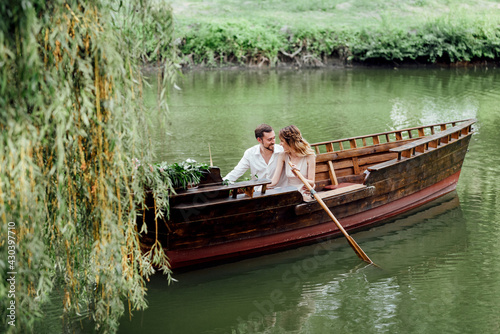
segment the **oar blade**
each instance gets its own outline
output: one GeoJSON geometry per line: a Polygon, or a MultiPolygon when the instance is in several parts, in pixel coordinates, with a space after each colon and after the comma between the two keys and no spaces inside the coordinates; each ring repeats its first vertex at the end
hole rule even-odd
{"type": "Polygon", "coordinates": [[[348,235],[348,234],[339,222],[325,203],[300,172],[300,171],[295,168],[294,167],[290,160],[289,164],[292,169],[292,171],[302,182],[321,206],[344,235],[348,241],[348,242],[354,250],[360,259],[361,259],[369,264],[373,264],[375,265],[373,261],[366,255],[359,245],[355,242],[353,238],[348,235]]]}
{"type": "Polygon", "coordinates": [[[350,245],[354,250],[360,259],[361,259],[369,264],[373,264],[374,263],[366,254],[356,242],[352,237],[348,236],[347,237],[348,242],[350,245]]]}

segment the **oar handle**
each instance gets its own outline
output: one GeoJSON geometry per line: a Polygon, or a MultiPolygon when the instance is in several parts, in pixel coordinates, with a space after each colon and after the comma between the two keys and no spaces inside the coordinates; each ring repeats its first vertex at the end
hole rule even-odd
{"type": "MultiPolygon", "coordinates": [[[[313,187],[310,184],[300,172],[291,162],[292,161],[288,161],[289,164],[293,173],[302,181],[309,191],[313,190],[314,191],[313,187]]],[[[311,193],[313,193],[312,191],[311,193]]]]}
{"type": "Polygon", "coordinates": [[[332,213],[323,201],[307,180],[300,172],[297,168],[295,168],[293,164],[289,161],[289,164],[293,173],[297,176],[311,193],[317,201],[323,208],[341,231],[345,236],[348,236],[348,234],[340,223],[332,213]]]}
{"type": "Polygon", "coordinates": [[[343,233],[347,240],[350,245],[359,257],[364,261],[370,264],[374,264],[373,262],[366,254],[356,242],[352,237],[350,237],[343,227],[320,197],[307,180],[293,164],[289,160],[289,164],[293,173],[297,176],[311,193],[324,210],[329,216],[336,225],[341,232],[343,233]]]}

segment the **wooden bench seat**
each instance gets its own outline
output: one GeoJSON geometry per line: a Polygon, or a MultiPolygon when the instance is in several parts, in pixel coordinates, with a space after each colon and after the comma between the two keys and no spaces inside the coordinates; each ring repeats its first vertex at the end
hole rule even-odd
{"type": "MultiPolygon", "coordinates": [[[[171,197],[176,199],[188,196],[191,196],[199,194],[214,192],[220,192],[225,191],[236,190],[234,193],[237,194],[237,189],[246,188],[250,188],[252,189],[257,186],[262,186],[261,192],[263,195],[266,191],[266,185],[271,183],[271,180],[267,179],[263,179],[259,180],[253,180],[241,182],[237,182],[233,184],[225,185],[221,185],[209,186],[201,188],[193,188],[185,190],[180,191],[175,195],[171,197]]],[[[237,197],[234,194],[233,197],[237,197]]]]}
{"type": "Polygon", "coordinates": [[[220,198],[214,198],[198,199],[192,202],[176,204],[171,209],[187,210],[204,208],[210,205],[210,208],[215,208],[219,205],[230,204],[232,205],[243,202],[250,202],[255,199],[260,199],[258,198],[266,199],[282,195],[285,193],[297,192],[295,187],[281,187],[268,190],[265,194],[260,193],[256,193],[252,198],[244,194],[237,194],[237,196],[232,196],[220,198]]]}
{"type": "MultiPolygon", "coordinates": [[[[368,186],[361,184],[353,184],[348,186],[326,191],[318,191],[317,193],[328,207],[332,207],[362,199],[373,195],[375,188],[372,186],[368,186]]],[[[316,211],[323,210],[320,204],[315,201],[298,204],[295,208],[295,213],[298,215],[308,214],[316,211]]]]}
{"type": "Polygon", "coordinates": [[[339,194],[348,192],[364,188],[366,188],[366,186],[362,184],[339,184],[336,189],[324,191],[317,192],[318,195],[323,199],[324,199],[335,196],[339,194]]]}

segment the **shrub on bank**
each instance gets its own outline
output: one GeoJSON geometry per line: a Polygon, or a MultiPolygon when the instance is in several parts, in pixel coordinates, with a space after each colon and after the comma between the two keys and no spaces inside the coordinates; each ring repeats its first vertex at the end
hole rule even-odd
{"type": "Polygon", "coordinates": [[[285,44],[283,36],[264,26],[253,24],[245,20],[241,20],[237,22],[217,22],[205,24],[196,24],[188,28],[182,36],[182,41],[179,48],[181,53],[181,57],[188,59],[194,64],[203,64],[211,66],[228,63],[249,64],[265,61],[273,65],[276,64],[278,52],[281,46],[285,44]]]}
{"type": "Polygon", "coordinates": [[[481,20],[464,15],[460,16],[444,16],[427,22],[420,26],[410,28],[390,25],[385,22],[374,28],[333,28],[313,25],[293,26],[281,25],[277,22],[269,24],[244,21],[233,22],[229,21],[221,22],[198,23],[178,31],[180,35],[179,49],[183,66],[202,65],[214,67],[232,64],[277,66],[283,63],[294,63],[300,66],[323,66],[330,58],[345,63],[353,61],[368,63],[395,63],[408,62],[431,63],[442,62],[446,63],[465,62],[477,60],[498,60],[500,56],[500,26],[493,20],[481,20]]]}
{"type": "Polygon", "coordinates": [[[431,63],[440,62],[451,63],[476,60],[497,60],[500,56],[500,26],[491,24],[463,19],[453,20],[449,18],[441,18],[435,21],[430,22],[421,27],[407,31],[397,28],[378,29],[373,31],[362,31],[354,36],[351,49],[355,59],[362,61],[384,61],[388,62],[418,60],[431,63]]]}

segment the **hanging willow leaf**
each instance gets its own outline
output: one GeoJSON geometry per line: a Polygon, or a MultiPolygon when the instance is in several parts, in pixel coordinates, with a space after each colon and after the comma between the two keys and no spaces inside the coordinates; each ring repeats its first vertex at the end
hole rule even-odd
{"type": "Polygon", "coordinates": [[[175,75],[175,53],[172,48],[173,20],[169,6],[152,5],[153,1],[122,1],[118,6],[111,1],[73,0],[29,0],[0,6],[0,179],[0,310],[5,310],[13,302],[17,305],[15,326],[9,325],[6,312],[1,314],[0,326],[8,332],[31,332],[43,315],[43,306],[50,296],[60,302],[65,324],[74,316],[83,315],[93,320],[98,331],[113,332],[118,329],[118,320],[125,310],[123,300],[128,300],[129,310],[146,308],[146,279],[159,267],[169,276],[168,260],[159,243],[151,254],[142,254],[139,242],[139,231],[143,230],[142,219],[136,215],[144,203],[146,183],[155,196],[158,217],[168,210],[168,196],[174,189],[174,185],[197,181],[196,167],[181,182],[169,180],[170,174],[162,173],[156,168],[143,168],[154,160],[149,127],[152,118],[156,124],[167,118],[166,92],[175,75]],[[142,100],[143,78],[140,65],[140,59],[154,59],[162,69],[158,97],[158,106],[148,110],[142,100]],[[15,260],[8,268],[8,232],[15,233],[15,260]],[[9,272],[16,272],[15,295],[10,296],[6,279],[10,276],[9,272]],[[146,163],[137,169],[136,157],[146,163]],[[148,48],[143,47],[152,42],[157,44],[148,48]]]}

